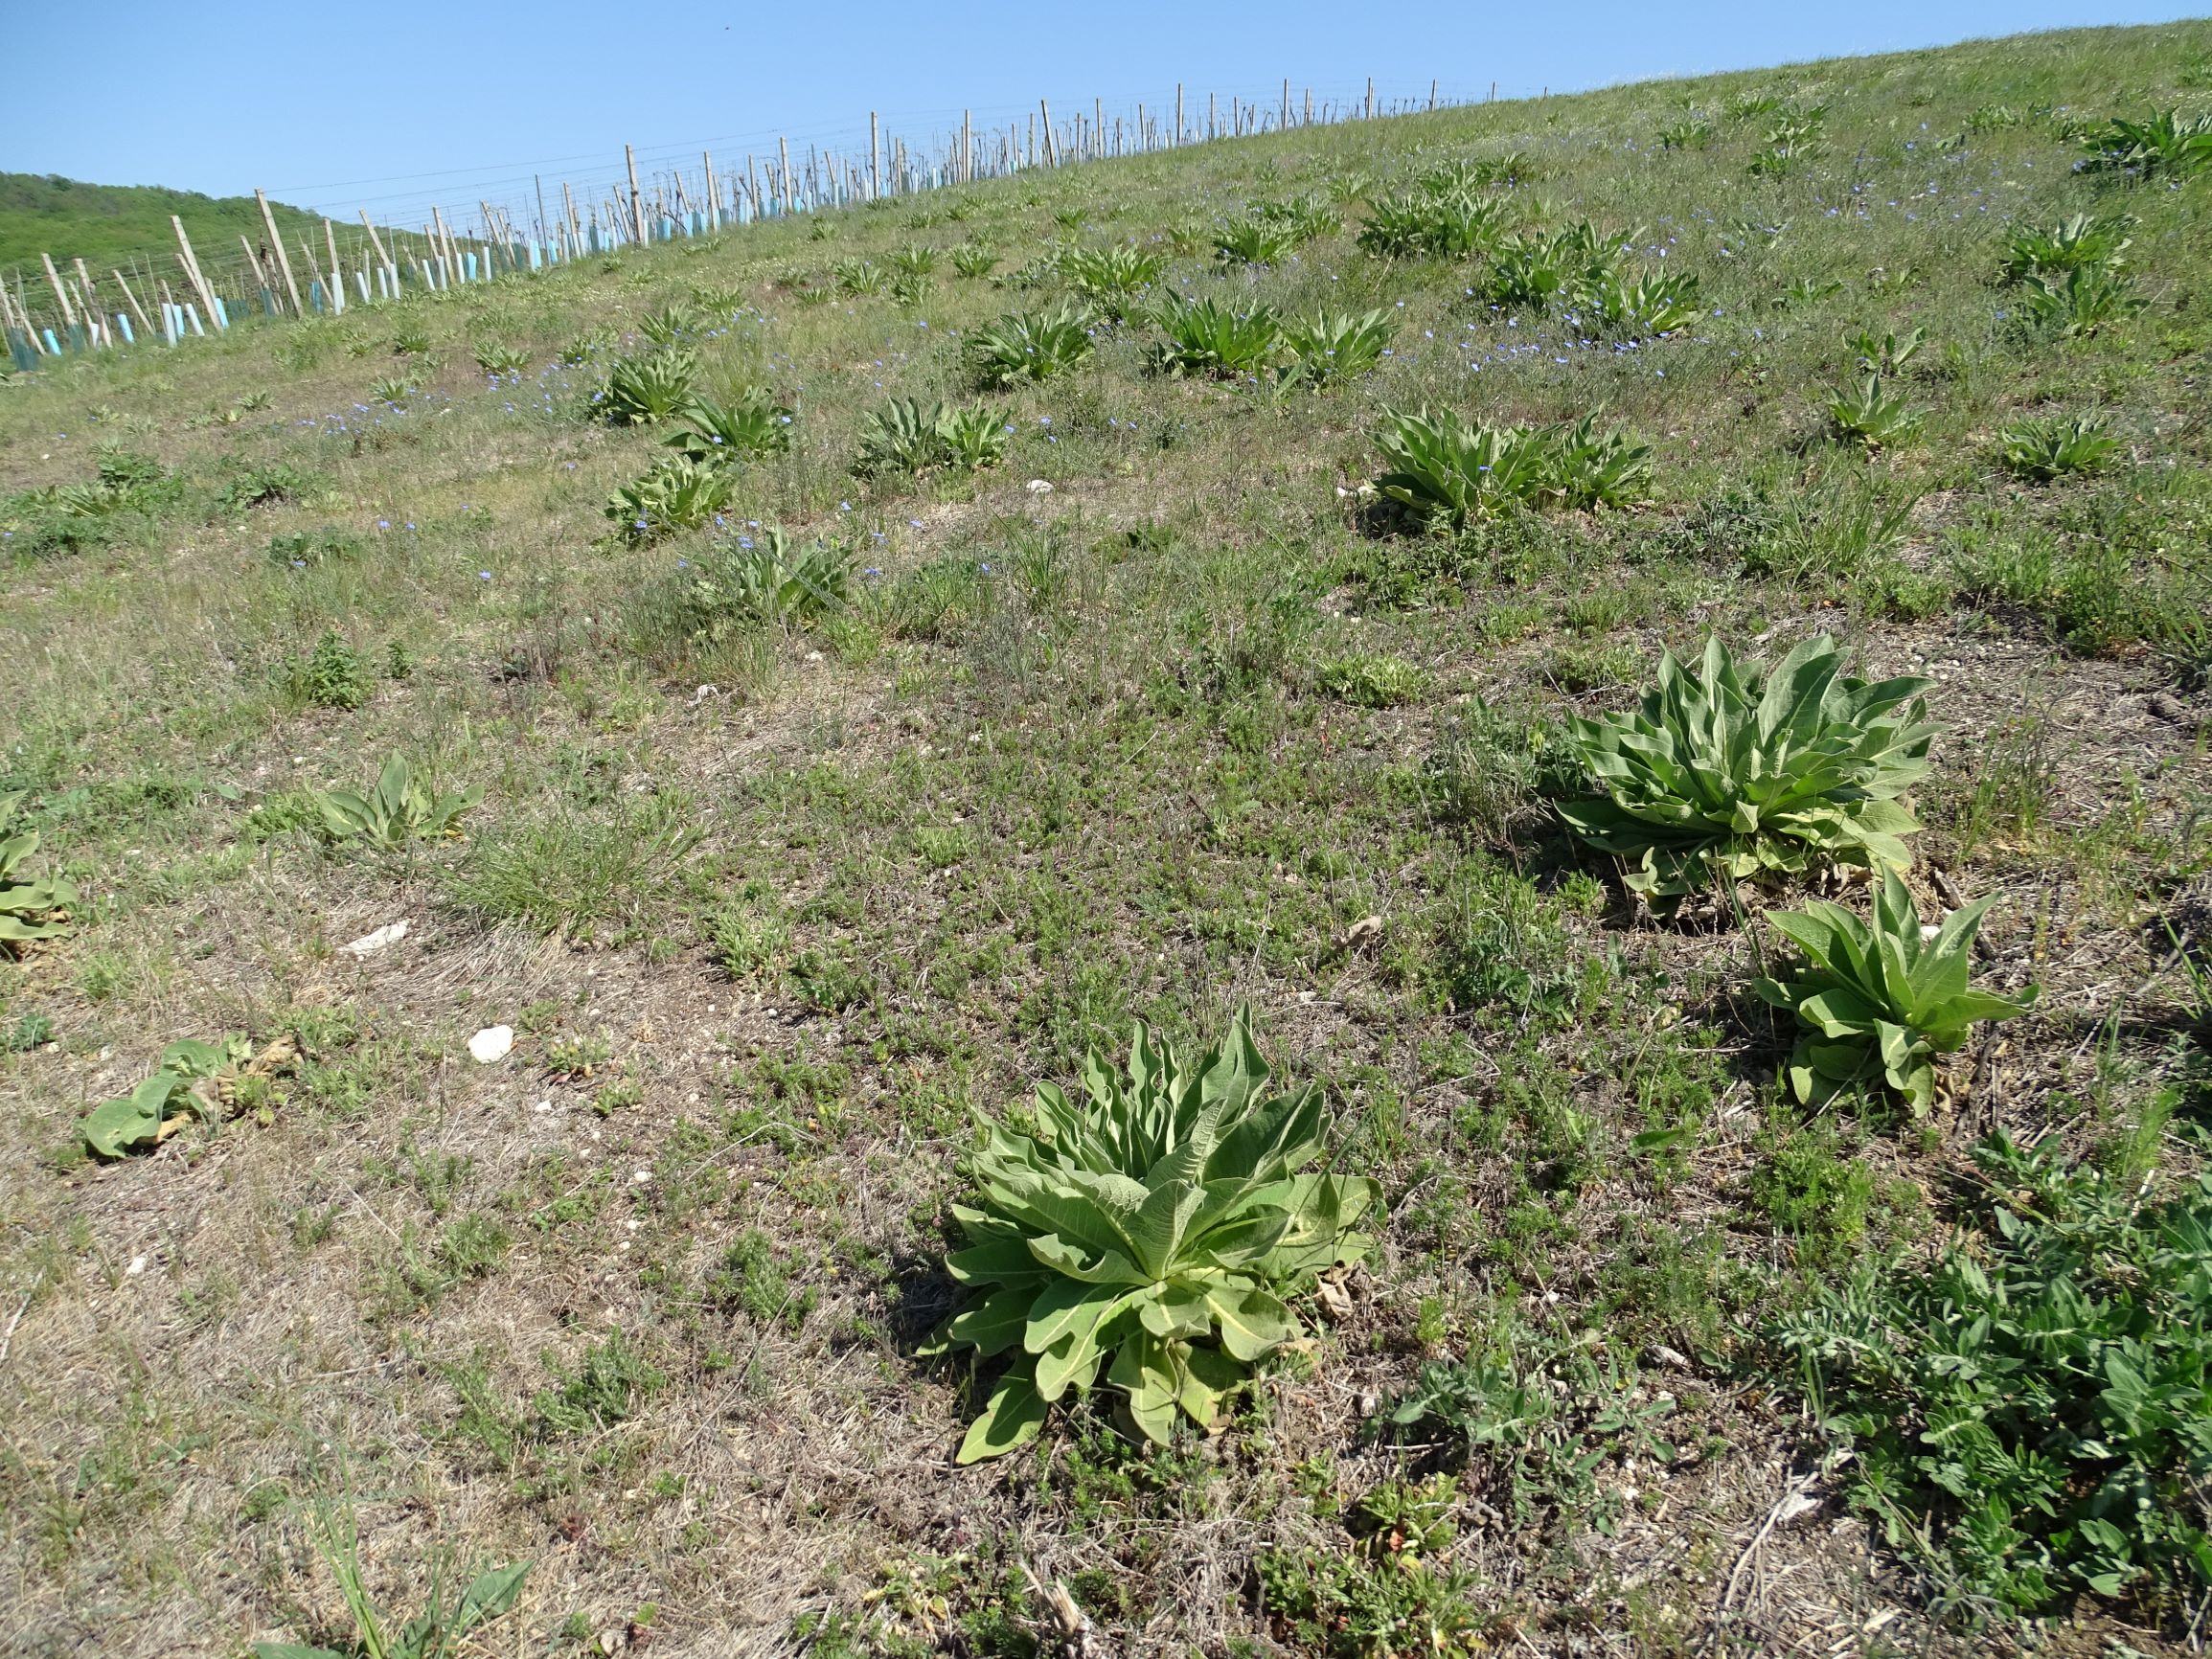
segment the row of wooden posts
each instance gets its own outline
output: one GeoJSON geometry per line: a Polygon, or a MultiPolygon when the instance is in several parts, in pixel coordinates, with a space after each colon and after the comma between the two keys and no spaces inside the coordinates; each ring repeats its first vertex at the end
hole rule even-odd
{"type": "Polygon", "coordinates": [[[624,175],[604,197],[582,204],[570,184],[559,185],[559,212],[549,216],[542,179],[536,180],[535,234],[525,238],[501,207],[480,200],[477,228],[458,235],[440,206],[418,233],[378,226],[363,209],[359,235],[323,219],[321,238],[300,235],[296,266],[264,191],[254,192],[265,235],[260,246],[241,234],[239,260],[223,260],[213,282],[180,218],[171,216],[176,241],[172,269],[158,271],[148,256],[136,260],[137,288],[121,267],[111,267],[112,294],[80,258],[66,270],[42,254],[43,290],[16,271],[12,289],[0,280],[0,328],[16,367],[29,369],[69,351],[99,350],[156,338],[171,346],[230,328],[239,315],[305,316],[399,297],[409,289],[435,289],[597,256],[620,247],[718,233],[721,228],[979,181],[1032,169],[1160,151],[1197,142],[1440,107],[1437,81],[1425,99],[1379,103],[1372,77],[1361,101],[1316,104],[1310,87],[1296,105],[1286,78],[1277,108],[1208,93],[1202,125],[1177,84],[1172,121],[1138,102],[1133,119],[1107,118],[1102,99],[1089,111],[1056,122],[1045,99],[1024,123],[979,130],[970,113],[924,158],[870,113],[865,158],[810,148],[797,168],[787,138],[767,159],[748,154],[743,169],[718,173],[708,151],[696,176],[676,169],[641,186],[634,148],[626,146],[624,175]]]}

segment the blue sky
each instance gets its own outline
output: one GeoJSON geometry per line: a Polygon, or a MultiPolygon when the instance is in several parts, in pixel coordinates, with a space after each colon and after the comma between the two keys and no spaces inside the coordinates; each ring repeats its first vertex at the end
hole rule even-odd
{"type": "Polygon", "coordinates": [[[524,207],[536,174],[582,186],[611,180],[629,141],[645,166],[696,165],[707,145],[723,170],[774,151],[775,139],[864,148],[869,109],[918,141],[957,126],[965,105],[981,125],[1023,118],[1041,94],[1067,111],[1102,96],[1111,116],[1171,102],[1179,78],[1199,111],[1209,91],[1275,103],[1283,76],[1320,100],[1357,98],[1371,74],[1381,97],[1425,97],[1433,76],[1448,98],[1509,97],[2079,24],[2172,20],[2202,7],[2070,0],[1856,0],[1851,6],[1613,3],[1493,7],[1428,3],[1357,7],[1306,0],[1198,5],[1125,0],[1106,10],[1004,4],[802,7],[615,7],[549,0],[529,7],[391,0],[363,8],[237,0],[204,11],[127,0],[99,10],[16,3],[5,35],[14,68],[0,111],[0,167],[103,182],[161,184],[222,194],[253,190],[349,217],[362,205],[386,222],[415,223],[435,200],[472,218],[479,196],[524,207]]]}

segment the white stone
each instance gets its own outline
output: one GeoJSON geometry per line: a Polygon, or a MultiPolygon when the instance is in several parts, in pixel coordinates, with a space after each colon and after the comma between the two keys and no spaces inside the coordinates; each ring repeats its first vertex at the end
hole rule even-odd
{"type": "Polygon", "coordinates": [[[410,930],[410,920],[404,919],[377,928],[338,947],[338,953],[360,958],[404,939],[410,930]]]}
{"type": "Polygon", "coordinates": [[[492,1064],[506,1057],[513,1047],[514,1035],[513,1028],[505,1025],[499,1025],[479,1030],[468,1041],[467,1048],[471,1057],[481,1064],[492,1064]]]}

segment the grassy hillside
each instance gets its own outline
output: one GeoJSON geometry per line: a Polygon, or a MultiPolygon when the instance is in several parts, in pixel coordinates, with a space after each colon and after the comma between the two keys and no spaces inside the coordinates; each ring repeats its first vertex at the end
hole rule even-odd
{"type": "MultiPolygon", "coordinates": [[[[42,251],[63,267],[80,256],[98,273],[118,265],[128,269],[135,256],[156,257],[166,264],[176,246],[170,216],[179,216],[203,257],[226,260],[241,234],[259,243],[266,238],[258,204],[252,196],[219,198],[156,187],[94,185],[53,175],[0,172],[0,271],[20,268],[36,277],[42,251]]],[[[280,231],[292,239],[310,231],[321,235],[321,216],[282,203],[271,203],[280,231]]]]}
{"type": "MultiPolygon", "coordinates": [[[[0,384],[0,789],[22,792],[0,911],[44,936],[0,966],[0,1599],[23,1652],[236,1655],[255,1641],[354,1645],[340,1584],[353,1576],[394,1618],[501,1563],[531,1565],[484,1651],[977,1655],[2188,1652],[2212,1585],[2204,1531],[2212,1203],[2204,1184],[2212,181],[2203,146],[2178,130],[2088,166],[2112,118],[2208,100],[2212,25],[2040,36],[1218,144],[1038,175],[195,343],[89,357],[0,384]],[[1013,1273],[1015,1288],[930,1341],[970,1294],[946,1266],[995,1159],[1126,1053],[1134,1021],[1195,1059],[1248,1006],[1273,1088],[1313,1088],[1318,1160],[1340,1185],[1267,1186],[1218,1257],[1155,1282],[1158,1206],[1140,1222],[1125,1186],[1058,1176],[966,1278],[1013,1273]],[[1002,1378],[1076,1371],[1037,1434],[1005,1457],[956,1462],[1002,1378]],[[1792,701],[1748,667],[1830,636],[1878,684],[1792,701]],[[1886,917],[1892,978],[1814,1002],[1815,956],[1886,917]],[[335,798],[403,756],[424,786],[388,810],[335,798]],[[1112,1367],[1080,1368],[1072,1315],[1111,1306],[1112,1367]],[[1618,740],[1671,649],[1662,733],[1618,740]],[[1720,742],[1692,707],[1750,688],[1720,742]]],[[[1259,1179],[1249,1134],[1201,1172],[1259,1179]]]]}

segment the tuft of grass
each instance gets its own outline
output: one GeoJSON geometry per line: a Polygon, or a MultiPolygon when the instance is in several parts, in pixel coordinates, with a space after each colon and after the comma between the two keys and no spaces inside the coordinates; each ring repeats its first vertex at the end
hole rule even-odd
{"type": "Polygon", "coordinates": [[[1415,700],[1425,693],[1431,683],[1431,675],[1418,664],[1388,654],[1364,653],[1333,657],[1322,661],[1315,672],[1316,682],[1327,694],[1362,707],[1385,708],[1415,700]]]}
{"type": "Polygon", "coordinates": [[[296,693],[304,703],[325,709],[353,710],[361,707],[371,694],[368,670],[351,641],[332,627],[322,631],[309,652],[293,667],[293,683],[296,693]]]}
{"type": "Polygon", "coordinates": [[[684,799],[671,794],[644,799],[608,819],[564,810],[528,821],[503,825],[483,834],[445,882],[451,901],[489,921],[514,920],[545,932],[590,939],[605,928],[639,924],[673,896],[678,876],[699,842],[700,830],[684,799]]]}

